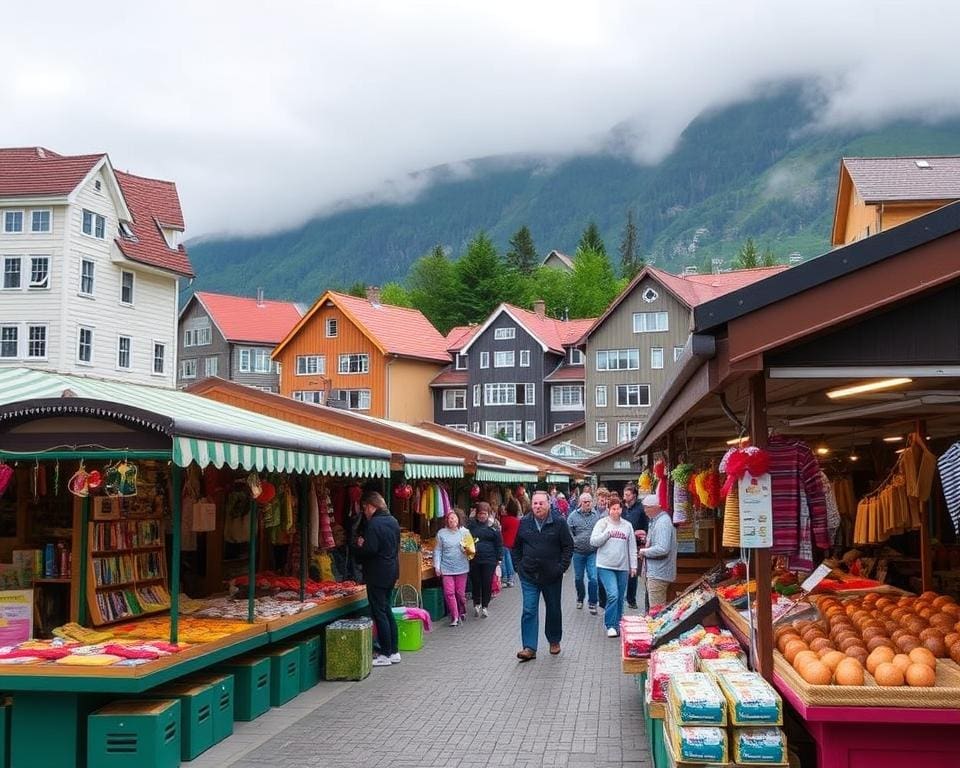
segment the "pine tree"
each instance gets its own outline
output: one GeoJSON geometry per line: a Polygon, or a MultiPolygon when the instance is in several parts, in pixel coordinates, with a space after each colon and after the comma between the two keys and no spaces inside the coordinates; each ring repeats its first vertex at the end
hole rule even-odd
{"type": "Polygon", "coordinates": [[[504,265],[491,239],[482,231],[468,244],[466,252],[455,264],[458,287],[461,322],[483,322],[492,310],[512,293],[505,275],[504,265]]]}
{"type": "Polygon", "coordinates": [[[767,248],[764,252],[760,262],[760,266],[767,267],[776,266],[779,262],[777,258],[771,249],[767,248]]]}
{"type": "Polygon", "coordinates": [[[568,297],[570,318],[596,317],[603,313],[624,286],[624,281],[618,280],[612,265],[606,253],[593,250],[580,248],[574,258],[570,283],[577,288],[568,297]]]}
{"type": "Polygon", "coordinates": [[[606,255],[606,249],[598,228],[594,221],[590,221],[587,227],[583,233],[578,244],[577,251],[593,251],[601,254],[606,255]]]}
{"type": "Polygon", "coordinates": [[[634,220],[633,209],[628,209],[627,218],[619,250],[621,259],[620,265],[621,277],[631,280],[643,267],[643,259],[637,256],[638,240],[638,231],[634,220]]]}
{"type": "Polygon", "coordinates": [[[759,252],[752,238],[748,238],[735,257],[733,264],[736,269],[751,269],[760,266],[761,261],[759,252]]]}
{"type": "Polygon", "coordinates": [[[458,292],[459,288],[455,265],[449,258],[441,245],[437,245],[427,254],[418,259],[411,267],[407,281],[409,301],[412,306],[421,311],[440,332],[445,334],[454,326],[461,322],[461,317],[458,292]]]}
{"type": "Polygon", "coordinates": [[[540,261],[530,230],[525,224],[514,235],[509,242],[509,249],[506,254],[506,262],[509,267],[516,272],[526,275],[531,275],[540,261]]]}

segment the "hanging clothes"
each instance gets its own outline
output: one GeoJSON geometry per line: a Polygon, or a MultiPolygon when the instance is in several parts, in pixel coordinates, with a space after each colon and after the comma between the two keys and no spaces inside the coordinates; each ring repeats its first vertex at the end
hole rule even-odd
{"type": "Polygon", "coordinates": [[[801,490],[805,493],[809,514],[813,545],[820,549],[828,549],[830,545],[827,524],[827,513],[824,493],[820,478],[820,469],[814,454],[804,443],[790,440],[782,436],[775,435],[770,438],[766,450],[770,458],[769,473],[771,477],[773,517],[773,554],[800,555],[800,528],[801,490]]]}
{"type": "Polygon", "coordinates": [[[951,445],[937,462],[937,466],[948,513],[953,524],[955,532],[960,536],[960,442],[951,445]]]}

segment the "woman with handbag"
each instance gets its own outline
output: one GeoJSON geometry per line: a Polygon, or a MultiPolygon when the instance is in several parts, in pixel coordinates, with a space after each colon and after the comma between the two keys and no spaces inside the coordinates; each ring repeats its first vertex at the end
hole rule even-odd
{"type": "Polygon", "coordinates": [[[465,619],[466,609],[466,600],[465,591],[470,565],[467,549],[473,547],[472,536],[466,528],[461,527],[460,516],[457,510],[453,510],[445,517],[445,527],[439,530],[437,534],[433,560],[436,573],[441,578],[446,604],[451,617],[450,626],[457,626],[465,619]]]}
{"type": "Polygon", "coordinates": [[[478,502],[476,516],[469,524],[468,529],[474,538],[476,553],[470,562],[471,593],[474,605],[475,617],[487,617],[495,571],[503,556],[503,543],[500,531],[492,523],[490,505],[486,502],[478,502]]]}

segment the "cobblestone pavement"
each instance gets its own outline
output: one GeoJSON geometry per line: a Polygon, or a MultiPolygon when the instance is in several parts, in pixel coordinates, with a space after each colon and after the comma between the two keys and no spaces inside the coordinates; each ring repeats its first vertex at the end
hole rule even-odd
{"type": "Polygon", "coordinates": [[[387,668],[374,668],[367,680],[350,683],[323,682],[284,707],[272,710],[253,723],[237,723],[235,735],[189,764],[193,768],[246,768],[327,766],[339,768],[481,768],[488,766],[571,768],[647,767],[649,760],[639,697],[633,678],[620,672],[618,640],[605,637],[601,617],[576,608],[570,573],[565,579],[563,652],[557,658],[549,655],[542,634],[537,660],[520,665],[514,656],[519,647],[520,588],[506,589],[491,603],[490,618],[470,618],[463,627],[451,628],[446,620],[436,623],[421,652],[403,654],[403,663],[387,668]]]}

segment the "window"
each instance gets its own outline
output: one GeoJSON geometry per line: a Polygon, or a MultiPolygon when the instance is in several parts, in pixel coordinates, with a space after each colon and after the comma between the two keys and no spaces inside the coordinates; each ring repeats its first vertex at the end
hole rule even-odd
{"type": "Polygon", "coordinates": [[[507,328],[496,328],[494,332],[494,340],[505,340],[514,339],[516,335],[516,329],[512,326],[507,328]]]}
{"type": "Polygon", "coordinates": [[[584,356],[583,351],[577,348],[571,347],[569,353],[569,361],[571,365],[584,365],[584,356]]]}
{"type": "Polygon", "coordinates": [[[325,336],[328,338],[334,338],[338,336],[338,320],[335,318],[327,318],[325,322],[325,336]]]}
{"type": "Polygon", "coordinates": [[[31,212],[31,232],[38,233],[45,233],[51,231],[51,210],[35,210],[31,212]]]}
{"type": "Polygon", "coordinates": [[[292,394],[294,400],[301,402],[322,405],[324,401],[324,391],[320,390],[295,390],[292,394]]]}
{"type": "Polygon", "coordinates": [[[122,304],[129,305],[133,305],[134,301],[134,273],[126,270],[121,270],[121,285],[120,300],[122,304]]]}
{"type": "Polygon", "coordinates": [[[15,325],[0,326],[0,357],[5,359],[16,358],[19,356],[19,326],[15,325]]]}
{"type": "Polygon", "coordinates": [[[553,431],[556,432],[560,431],[570,426],[571,423],[558,423],[553,426],[553,431]]]}
{"type": "Polygon", "coordinates": [[[551,410],[555,411],[572,410],[582,410],[584,406],[584,387],[580,385],[556,385],[551,388],[551,410]]]}
{"type": "Polygon", "coordinates": [[[49,265],[50,259],[46,256],[31,256],[30,261],[31,265],[30,272],[30,279],[28,287],[34,289],[44,289],[49,288],[49,265]]]}
{"type": "Polygon", "coordinates": [[[468,366],[468,355],[459,353],[455,357],[455,370],[467,370],[468,366]]]}
{"type": "Polygon", "coordinates": [[[530,350],[520,350],[519,355],[519,367],[530,367],[530,350]]]}
{"type": "Polygon", "coordinates": [[[489,352],[481,351],[480,356],[480,368],[483,369],[489,368],[489,352]]]}
{"type": "Polygon", "coordinates": [[[197,377],[197,359],[187,359],[181,361],[181,378],[186,379],[192,379],[197,377]]]}
{"type": "Polygon", "coordinates": [[[618,432],[617,443],[620,444],[633,441],[639,433],[641,426],[640,421],[628,421],[626,422],[618,422],[618,432]]]}
{"type": "Polygon", "coordinates": [[[494,368],[515,367],[515,352],[511,350],[509,351],[495,351],[494,356],[494,368]]]}
{"type": "Polygon", "coordinates": [[[249,373],[272,373],[272,368],[269,349],[261,348],[241,348],[239,351],[239,368],[240,372],[249,373]]]}
{"type": "Polygon", "coordinates": [[[82,232],[87,235],[100,239],[104,239],[105,235],[105,217],[87,210],[83,210],[82,215],[82,232]]]}
{"type": "Polygon", "coordinates": [[[364,374],[369,372],[369,354],[346,354],[339,356],[338,363],[338,372],[341,374],[364,374]]]}
{"type": "Polygon", "coordinates": [[[341,392],[349,410],[369,410],[371,406],[371,390],[345,390],[341,392]]]}
{"type": "Polygon", "coordinates": [[[19,233],[23,232],[23,225],[24,211],[19,211],[8,210],[4,212],[4,233],[19,233]]]}
{"type": "Polygon", "coordinates": [[[448,427],[455,430],[464,432],[468,432],[468,424],[447,424],[448,427]]]}
{"type": "Polygon", "coordinates": [[[44,325],[28,325],[27,348],[27,357],[30,359],[46,359],[47,355],[47,327],[44,325]]]}
{"type": "Polygon", "coordinates": [[[92,296],[94,291],[95,265],[93,261],[88,259],[81,259],[80,289],[80,294],[88,296],[92,296]]]}
{"type": "Polygon", "coordinates": [[[486,436],[496,438],[504,438],[512,442],[518,442],[522,441],[522,429],[523,423],[518,420],[504,420],[500,421],[484,421],[484,432],[486,436]]]}
{"type": "Polygon", "coordinates": [[[527,405],[535,405],[536,399],[536,384],[531,383],[521,385],[517,384],[517,398],[518,404],[521,403],[527,405]]]}
{"type": "Polygon", "coordinates": [[[673,349],[673,358],[676,362],[681,356],[685,347],[679,346],[675,346],[673,349]]]}
{"type": "Polygon", "coordinates": [[[80,327],[78,337],[78,349],[77,356],[78,362],[88,364],[92,363],[93,330],[89,328],[80,327]]]}
{"type": "Polygon", "coordinates": [[[21,261],[20,257],[6,256],[3,260],[3,289],[21,289],[21,261]]]}
{"type": "Polygon", "coordinates": [[[154,342],[153,351],[153,374],[163,375],[165,368],[165,344],[157,342],[154,342]]]}
{"type": "Polygon", "coordinates": [[[604,443],[608,442],[607,429],[607,422],[598,421],[596,424],[596,435],[595,433],[597,443],[604,443]]]}
{"type": "Polygon", "coordinates": [[[473,406],[478,408],[481,404],[481,385],[476,383],[473,387],[473,406]]]}
{"type": "Polygon", "coordinates": [[[204,375],[207,377],[218,376],[218,370],[219,358],[215,356],[205,358],[204,365],[204,375]]]}
{"type": "Polygon", "coordinates": [[[515,384],[484,384],[484,405],[515,405],[517,398],[517,389],[515,384]]]}
{"type": "Polygon", "coordinates": [[[202,325],[186,329],[184,333],[184,347],[208,345],[212,343],[212,331],[210,325],[202,325]]]}
{"type": "Polygon", "coordinates": [[[617,385],[616,389],[617,407],[638,407],[650,405],[650,389],[649,385],[635,384],[629,384],[625,385],[617,385]]]}
{"type": "Polygon", "coordinates": [[[475,420],[472,424],[472,432],[478,434],[480,433],[480,422],[475,420]]]}
{"type": "Polygon", "coordinates": [[[102,184],[101,180],[97,179],[94,183],[94,188],[96,192],[100,192],[102,188],[102,184]]]}
{"type": "Polygon", "coordinates": [[[466,410],[466,389],[447,389],[443,391],[443,410],[466,410]]]}
{"type": "Polygon", "coordinates": [[[325,356],[319,355],[302,355],[296,357],[296,375],[301,376],[306,375],[325,374],[325,356]]]}
{"type": "Polygon", "coordinates": [[[650,351],[651,354],[650,359],[650,367],[653,369],[662,369],[664,366],[664,350],[660,347],[652,347],[650,351]]]}
{"type": "Polygon", "coordinates": [[[647,303],[651,303],[657,300],[659,295],[655,289],[649,287],[645,289],[641,295],[643,301],[647,303]]]}
{"type": "Polygon", "coordinates": [[[668,330],[668,313],[664,311],[655,311],[653,312],[641,312],[633,314],[633,332],[638,333],[659,332],[668,330]]]}
{"type": "Polygon", "coordinates": [[[117,361],[117,367],[121,369],[131,369],[131,338],[128,336],[118,336],[117,361]]]}
{"type": "Polygon", "coordinates": [[[596,387],[595,392],[595,406],[599,408],[603,407],[607,407],[607,385],[601,385],[596,387]]]}
{"type": "Polygon", "coordinates": [[[530,442],[536,439],[536,421],[526,421],[524,428],[524,438],[525,442],[530,442]]]}
{"type": "Polygon", "coordinates": [[[635,370],[639,369],[639,349],[621,349],[619,350],[598,350],[596,354],[596,371],[621,370],[635,370]]]}

